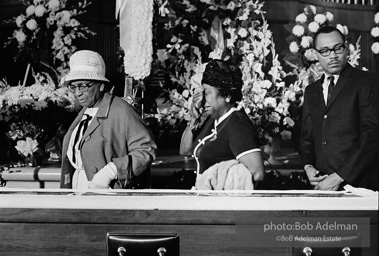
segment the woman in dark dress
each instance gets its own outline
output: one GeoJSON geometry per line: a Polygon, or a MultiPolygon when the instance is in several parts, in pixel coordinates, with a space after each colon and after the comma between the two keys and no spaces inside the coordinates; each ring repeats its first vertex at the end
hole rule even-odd
{"type": "Polygon", "coordinates": [[[242,73],[238,67],[230,66],[224,61],[220,60],[212,60],[207,65],[203,75],[202,82],[204,99],[200,94],[194,96],[191,119],[188,126],[183,134],[180,149],[180,154],[185,155],[189,155],[193,154],[197,162],[197,174],[201,175],[209,168],[219,163],[234,159],[243,164],[252,174],[253,181],[259,181],[264,179],[264,167],[258,142],[257,134],[250,119],[243,108],[238,108],[236,103],[242,99],[242,73]],[[203,126],[198,130],[193,129],[205,119],[203,126]]]}

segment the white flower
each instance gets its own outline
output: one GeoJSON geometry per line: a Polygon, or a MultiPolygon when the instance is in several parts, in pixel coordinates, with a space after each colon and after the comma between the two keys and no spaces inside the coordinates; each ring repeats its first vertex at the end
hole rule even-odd
{"type": "Polygon", "coordinates": [[[374,44],[373,42],[371,49],[374,54],[379,54],[379,42],[375,42],[374,44]]]}
{"type": "Polygon", "coordinates": [[[313,21],[314,22],[309,23],[308,28],[309,31],[313,33],[317,32],[319,28],[320,27],[318,23],[313,21]]]}
{"type": "Polygon", "coordinates": [[[13,36],[15,37],[19,44],[23,44],[26,39],[26,35],[22,32],[24,31],[19,30],[15,30],[17,31],[14,31],[13,36]]]}
{"type": "Polygon", "coordinates": [[[61,15],[61,20],[62,22],[67,24],[68,23],[70,22],[71,15],[70,11],[66,10],[63,10],[61,13],[62,17],[61,15]]]}
{"type": "Polygon", "coordinates": [[[334,19],[334,15],[330,12],[326,12],[325,15],[328,22],[332,22],[334,19]]]}
{"type": "Polygon", "coordinates": [[[295,92],[290,90],[286,90],[283,96],[284,99],[291,100],[291,101],[295,100],[296,94],[295,92]]]}
{"type": "Polygon", "coordinates": [[[272,82],[268,80],[263,80],[265,81],[261,81],[261,84],[262,88],[270,88],[272,84],[272,82]]]}
{"type": "Polygon", "coordinates": [[[296,124],[295,123],[290,117],[285,117],[283,121],[284,125],[288,125],[287,124],[291,127],[292,127],[296,124]]]}
{"type": "Polygon", "coordinates": [[[244,38],[248,35],[248,31],[244,28],[240,28],[238,32],[238,35],[243,38],[244,38]]]}
{"type": "Polygon", "coordinates": [[[336,26],[338,30],[340,30],[342,34],[346,35],[344,36],[348,35],[348,28],[347,27],[340,24],[336,24],[338,25],[336,26]]]}
{"type": "Polygon", "coordinates": [[[379,27],[374,27],[373,29],[372,27],[371,34],[374,38],[375,37],[379,37],[379,27]]]}
{"type": "Polygon", "coordinates": [[[189,96],[189,91],[190,90],[186,89],[182,92],[182,96],[186,98],[190,97],[189,96]]]}
{"type": "Polygon", "coordinates": [[[269,119],[270,122],[279,123],[280,119],[280,117],[279,113],[275,112],[272,112],[268,119],[269,119]]]}
{"type": "Polygon", "coordinates": [[[232,1],[230,1],[226,8],[233,11],[234,10],[236,6],[234,2],[232,1]]]}
{"type": "Polygon", "coordinates": [[[297,53],[299,51],[299,47],[297,43],[294,41],[290,43],[289,48],[292,53],[297,53]]]}
{"type": "Polygon", "coordinates": [[[374,17],[374,22],[377,24],[379,24],[379,12],[377,12],[374,17]]]}
{"type": "Polygon", "coordinates": [[[285,82],[279,82],[275,85],[279,88],[284,88],[285,84],[285,82]]]}
{"type": "Polygon", "coordinates": [[[292,30],[292,32],[294,35],[299,37],[303,35],[305,30],[304,31],[304,27],[300,25],[295,25],[292,30]]]}
{"type": "Polygon", "coordinates": [[[325,15],[323,14],[316,14],[314,18],[314,19],[317,23],[321,25],[325,23],[327,19],[325,15]]]}
{"type": "Polygon", "coordinates": [[[235,28],[231,28],[229,27],[225,30],[230,34],[230,38],[227,39],[227,46],[228,48],[232,48],[234,47],[234,43],[237,39],[238,37],[235,33],[235,28]]]}
{"type": "Polygon", "coordinates": [[[80,25],[79,21],[78,21],[75,19],[71,19],[69,25],[69,26],[74,27],[76,27],[80,25]]]}
{"type": "Polygon", "coordinates": [[[199,1],[210,5],[213,4],[213,0],[201,0],[199,1]]]}
{"type": "Polygon", "coordinates": [[[16,19],[16,23],[17,27],[21,27],[23,21],[25,21],[25,16],[21,14],[22,15],[19,15],[16,19]]]}
{"type": "Polygon", "coordinates": [[[307,49],[304,54],[304,57],[310,61],[316,61],[317,59],[316,55],[315,50],[311,48],[312,49],[307,49]]]}
{"type": "Polygon", "coordinates": [[[48,3],[48,8],[53,11],[57,10],[58,8],[59,10],[60,2],[59,0],[50,0],[48,3]]]}
{"type": "Polygon", "coordinates": [[[33,15],[35,12],[35,6],[33,5],[31,5],[27,7],[26,11],[26,15],[29,16],[33,15]]]}
{"type": "Polygon", "coordinates": [[[71,35],[66,35],[63,39],[64,43],[67,45],[71,45],[72,41],[71,37],[69,36],[71,35]]]}
{"type": "Polygon", "coordinates": [[[311,36],[303,36],[301,41],[301,45],[303,48],[307,48],[311,46],[313,40],[311,36]]]}
{"type": "Polygon", "coordinates": [[[232,20],[228,17],[223,21],[223,25],[229,25],[231,21],[232,20]]]}
{"type": "Polygon", "coordinates": [[[242,14],[242,15],[237,17],[239,18],[237,19],[244,21],[242,20],[247,20],[249,15],[249,10],[250,9],[247,8],[243,9],[242,14]]]}
{"type": "Polygon", "coordinates": [[[184,19],[184,21],[183,19],[181,23],[183,27],[186,27],[188,25],[189,21],[190,20],[184,19]]]}
{"type": "Polygon", "coordinates": [[[42,17],[44,14],[46,10],[46,8],[42,5],[38,5],[35,9],[35,15],[38,17],[42,17]]]}
{"type": "Polygon", "coordinates": [[[308,5],[304,8],[304,12],[307,14],[316,14],[316,7],[313,5],[308,5]]]}
{"type": "Polygon", "coordinates": [[[355,48],[353,44],[349,44],[348,46],[350,54],[351,52],[352,54],[355,50],[355,48]]]}
{"type": "Polygon", "coordinates": [[[30,19],[26,24],[26,26],[29,30],[34,31],[37,27],[37,23],[34,19],[30,19]]]}
{"type": "Polygon", "coordinates": [[[299,14],[296,18],[295,21],[301,23],[305,23],[307,20],[307,15],[306,17],[305,13],[303,13],[299,14]]]}
{"type": "Polygon", "coordinates": [[[277,104],[276,98],[270,97],[268,97],[264,99],[264,105],[267,107],[271,107],[276,108],[277,104]]]}
{"type": "Polygon", "coordinates": [[[30,155],[38,149],[38,143],[37,141],[32,139],[29,137],[27,137],[26,140],[21,140],[17,141],[17,145],[15,147],[19,153],[25,155],[23,156],[28,156],[30,155]]]}

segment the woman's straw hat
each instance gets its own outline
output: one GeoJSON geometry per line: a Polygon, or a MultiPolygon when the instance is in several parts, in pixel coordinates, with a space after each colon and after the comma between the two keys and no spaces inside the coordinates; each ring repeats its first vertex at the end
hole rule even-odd
{"type": "Polygon", "coordinates": [[[64,78],[64,82],[65,84],[71,81],[80,80],[91,80],[109,82],[109,80],[105,77],[105,73],[106,69],[104,61],[101,55],[96,52],[88,50],[82,50],[74,53],[70,58],[69,67],[70,65],[70,70],[68,74],[64,78]]]}

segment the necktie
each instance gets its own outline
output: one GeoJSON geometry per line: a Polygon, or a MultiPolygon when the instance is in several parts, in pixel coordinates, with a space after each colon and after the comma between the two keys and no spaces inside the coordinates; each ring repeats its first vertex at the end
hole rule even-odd
{"type": "Polygon", "coordinates": [[[89,122],[92,118],[92,116],[85,114],[84,114],[86,118],[82,120],[81,121],[79,124],[76,135],[75,136],[73,147],[73,162],[76,162],[76,154],[75,150],[76,146],[79,141],[80,135],[83,135],[85,132],[88,126],[89,122]]]}
{"type": "Polygon", "coordinates": [[[329,82],[328,91],[327,99],[327,103],[329,103],[329,101],[333,92],[335,85],[334,81],[334,77],[333,75],[328,77],[329,82]]]}

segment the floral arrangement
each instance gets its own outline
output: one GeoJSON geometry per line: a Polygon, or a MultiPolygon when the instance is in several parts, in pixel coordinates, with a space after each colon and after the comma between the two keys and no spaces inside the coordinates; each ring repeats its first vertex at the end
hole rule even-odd
{"type": "Polygon", "coordinates": [[[35,152],[38,150],[38,144],[37,140],[33,139],[27,136],[25,140],[19,140],[18,139],[17,144],[15,147],[19,153],[25,156],[26,157],[30,156],[35,152]]]}
{"type": "Polygon", "coordinates": [[[264,17],[263,4],[259,2],[243,1],[240,6],[236,5],[235,7],[240,7],[234,20],[228,19],[224,21],[226,28],[227,47],[234,57],[238,62],[243,74],[243,100],[239,103],[243,106],[257,128],[261,145],[271,144],[274,139],[290,140],[292,136],[292,130],[294,123],[291,116],[290,107],[295,99],[291,89],[286,87],[283,79],[286,75],[282,68],[275,50],[272,34],[264,17]]]}
{"type": "Polygon", "coordinates": [[[174,33],[167,48],[172,64],[164,70],[169,73],[172,83],[166,91],[172,104],[171,108],[159,112],[158,116],[167,123],[174,125],[185,122],[189,119],[188,111],[193,93],[201,87],[201,80],[205,65],[210,59],[223,59],[228,61],[232,64],[240,66],[243,74],[243,99],[240,103],[245,109],[258,129],[261,145],[271,143],[274,138],[281,138],[286,140],[291,138],[291,129],[294,124],[289,110],[293,97],[292,88],[287,88],[282,80],[285,75],[275,51],[272,35],[264,18],[263,4],[259,1],[246,0],[230,1],[166,1],[160,12],[171,17],[170,22],[167,26],[174,33]]]}
{"type": "Polygon", "coordinates": [[[52,36],[51,47],[51,52],[49,56],[49,61],[51,60],[56,71],[62,76],[68,72],[68,62],[70,57],[76,50],[75,41],[80,38],[87,38],[87,36],[96,34],[90,30],[77,20],[78,16],[86,12],[86,9],[90,3],[85,0],[81,1],[75,1],[75,5],[68,5],[68,0],[35,0],[31,1],[21,0],[27,6],[25,14],[21,14],[7,22],[14,22],[18,28],[9,39],[6,45],[17,42],[18,52],[16,58],[27,56],[30,59],[26,59],[27,63],[39,62],[41,48],[44,43],[43,40],[52,36]]]}
{"type": "Polygon", "coordinates": [[[34,74],[35,82],[33,85],[25,87],[20,85],[16,86],[10,86],[4,79],[0,84],[0,121],[4,122],[8,124],[8,130],[6,134],[11,145],[15,145],[15,147],[20,154],[26,156],[30,156],[39,149],[41,149],[50,137],[54,135],[57,129],[58,123],[64,123],[68,119],[72,121],[69,113],[75,114],[75,111],[79,110],[79,106],[74,96],[66,87],[56,88],[52,78],[46,73],[34,74]]]}
{"type": "Polygon", "coordinates": [[[151,64],[153,60],[153,36],[152,27],[154,4],[152,0],[141,0],[137,1],[125,1],[119,5],[120,17],[120,44],[124,52],[124,72],[131,77],[137,80],[143,79],[149,75],[151,70],[151,64]]]}
{"type": "Polygon", "coordinates": [[[169,79],[164,86],[162,85],[162,95],[171,106],[158,111],[154,116],[158,121],[159,129],[176,130],[183,131],[190,117],[189,110],[191,108],[192,96],[201,86],[200,81],[205,67],[202,60],[209,60],[208,56],[211,50],[208,42],[204,42],[200,40],[200,36],[209,26],[209,21],[213,17],[202,18],[202,14],[206,12],[211,6],[203,1],[195,0],[191,1],[183,0],[179,1],[171,0],[160,3],[159,12],[161,16],[167,16],[170,18],[164,27],[172,33],[172,35],[166,49],[167,57],[166,64],[163,64],[161,69],[169,79]]]}
{"type": "Polygon", "coordinates": [[[377,12],[374,17],[374,21],[375,25],[372,29],[371,32],[371,34],[374,39],[374,41],[371,47],[372,52],[375,54],[379,54],[379,12],[377,12]]]}
{"type": "Polygon", "coordinates": [[[200,62],[201,59],[200,52],[197,52],[199,58],[197,62],[191,62],[187,60],[184,60],[184,68],[187,72],[184,73],[180,80],[174,77],[171,77],[172,81],[176,82],[180,86],[176,88],[170,89],[163,89],[163,93],[167,93],[169,100],[171,106],[158,111],[154,116],[158,121],[160,125],[160,129],[166,130],[165,129],[177,131],[183,131],[187,125],[187,123],[190,119],[189,109],[191,109],[192,97],[197,91],[201,90],[201,84],[202,74],[205,69],[205,64],[200,62]]]}
{"type": "MultiPolygon", "coordinates": [[[[297,79],[292,86],[295,92],[300,95],[300,99],[307,85],[320,78],[323,72],[316,57],[316,53],[313,47],[313,36],[315,32],[317,32],[320,27],[328,25],[331,26],[335,26],[347,37],[349,32],[346,26],[339,24],[335,25],[334,20],[334,16],[331,12],[317,13],[316,7],[312,5],[307,5],[302,13],[300,13],[295,19],[296,24],[292,27],[291,34],[287,39],[289,43],[289,52],[285,57],[285,62],[293,68],[292,76],[293,75],[297,76],[297,79]]],[[[359,65],[360,53],[361,53],[360,44],[360,37],[354,45],[349,42],[349,53],[348,62],[354,67],[359,65]]]]}

